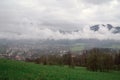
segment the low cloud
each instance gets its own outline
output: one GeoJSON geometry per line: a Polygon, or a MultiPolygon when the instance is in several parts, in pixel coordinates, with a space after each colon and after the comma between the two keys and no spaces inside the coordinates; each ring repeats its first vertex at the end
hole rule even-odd
{"type": "Polygon", "coordinates": [[[78,39],[94,39],[105,40],[109,39],[110,40],[120,40],[120,33],[116,34],[112,33],[113,29],[109,30],[108,29],[108,28],[101,26],[100,25],[100,29],[98,31],[94,31],[90,29],[90,26],[86,26],[82,28],[82,29],[74,31],[66,31],[58,30],[54,30],[47,28],[31,27],[27,29],[23,30],[23,33],[19,32],[14,32],[16,31],[12,32],[13,31],[5,32],[0,32],[0,38],[15,39],[52,39],[56,40],[63,39],[67,39],[71,40],[78,39]]]}

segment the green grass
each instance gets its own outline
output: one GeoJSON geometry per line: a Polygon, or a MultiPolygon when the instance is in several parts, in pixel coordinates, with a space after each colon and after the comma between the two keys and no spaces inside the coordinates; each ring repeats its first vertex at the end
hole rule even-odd
{"type": "Polygon", "coordinates": [[[120,45],[112,45],[112,47],[110,47],[115,49],[117,49],[115,48],[120,49],[120,45]]]}
{"type": "Polygon", "coordinates": [[[33,63],[29,63],[17,61],[8,60],[4,59],[0,59],[0,80],[120,80],[120,72],[116,71],[106,72],[92,72],[88,71],[83,67],[77,67],[74,69],[70,68],[66,66],[48,66],[47,64],[47,66],[35,64],[33,63]]]}
{"type": "Polygon", "coordinates": [[[72,51],[81,51],[85,49],[85,46],[83,45],[77,45],[73,46],[69,49],[72,51]]]}

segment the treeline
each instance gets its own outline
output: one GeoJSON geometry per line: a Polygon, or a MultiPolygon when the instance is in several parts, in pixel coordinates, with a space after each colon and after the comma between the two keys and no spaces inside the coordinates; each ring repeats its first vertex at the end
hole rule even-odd
{"type": "Polygon", "coordinates": [[[112,51],[114,50],[108,49],[103,49],[96,48],[89,50],[85,50],[81,53],[80,54],[76,54],[72,52],[70,52],[70,51],[65,54],[61,54],[47,55],[40,56],[39,58],[35,59],[28,59],[27,57],[26,61],[29,62],[34,62],[38,64],[51,65],[58,65],[62,66],[63,65],[67,65],[72,68],[74,68],[76,66],[83,66],[87,68],[88,70],[95,71],[101,71],[101,72],[105,71],[116,70],[120,70],[120,50],[112,51]]]}
{"type": "Polygon", "coordinates": [[[109,51],[107,52],[101,49],[95,48],[93,49],[88,51],[89,54],[87,56],[87,65],[86,66],[88,70],[97,71],[102,71],[100,72],[112,70],[114,69],[115,70],[120,70],[120,51],[119,51],[112,53],[112,51],[109,51]]]}
{"type": "Polygon", "coordinates": [[[85,66],[86,64],[87,59],[85,58],[87,58],[86,55],[87,54],[80,54],[82,55],[79,54],[75,54],[69,51],[70,52],[68,52],[64,54],[54,54],[50,55],[52,54],[48,55],[50,54],[40,56],[39,58],[34,59],[30,58],[26,58],[26,61],[29,62],[34,62],[38,64],[49,65],[58,65],[62,66],[63,65],[67,65],[71,67],[72,65],[72,67],[79,66],[85,66]]]}

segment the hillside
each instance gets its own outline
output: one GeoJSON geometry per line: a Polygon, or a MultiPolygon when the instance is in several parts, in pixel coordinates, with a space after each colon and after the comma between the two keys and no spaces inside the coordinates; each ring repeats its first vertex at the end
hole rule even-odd
{"type": "Polygon", "coordinates": [[[4,59],[0,59],[0,80],[120,80],[120,72],[113,71],[109,72],[91,72],[86,70],[85,68],[81,67],[77,67],[74,69],[68,68],[67,66],[63,67],[65,66],[50,66],[38,65],[38,64],[22,62],[9,60],[4,59]]]}

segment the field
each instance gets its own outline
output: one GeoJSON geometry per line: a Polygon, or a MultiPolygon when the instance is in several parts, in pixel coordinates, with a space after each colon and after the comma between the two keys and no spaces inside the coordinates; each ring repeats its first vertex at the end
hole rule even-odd
{"type": "Polygon", "coordinates": [[[81,51],[85,49],[85,45],[83,44],[79,45],[76,45],[71,47],[70,50],[73,51],[81,51]]]}
{"type": "MultiPolygon", "coordinates": [[[[71,47],[70,48],[71,51],[81,51],[85,49],[86,45],[84,44],[78,44],[80,45],[75,45],[71,47]]],[[[112,44],[110,44],[108,45],[103,46],[101,47],[107,48],[120,49],[120,45],[114,44],[116,45],[112,44]]]]}
{"type": "Polygon", "coordinates": [[[0,80],[120,80],[120,72],[116,71],[104,72],[94,72],[88,71],[83,67],[76,67],[73,69],[66,66],[55,66],[41,65],[32,63],[28,63],[19,61],[8,60],[4,59],[0,59],[0,80]]]}

